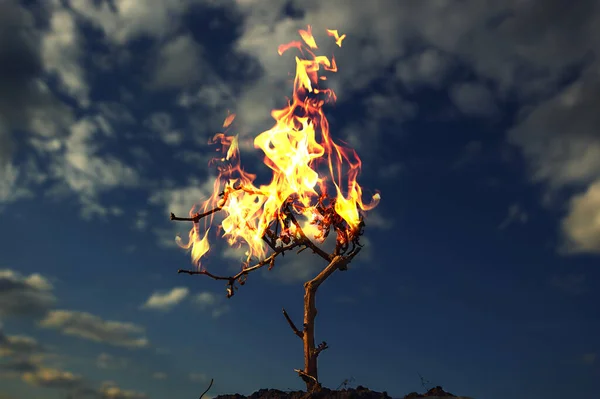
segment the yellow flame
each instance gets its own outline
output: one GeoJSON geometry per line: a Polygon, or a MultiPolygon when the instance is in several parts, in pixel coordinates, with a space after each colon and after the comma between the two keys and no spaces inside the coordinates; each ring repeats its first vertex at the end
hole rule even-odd
{"type": "MultiPolygon", "coordinates": [[[[280,55],[293,48],[300,50],[304,58],[296,57],[296,69],[292,98],[285,108],[272,110],[271,114],[275,122],[273,127],[257,135],[254,140],[254,147],[264,152],[263,162],[272,170],[272,181],[257,187],[253,184],[256,176],[243,170],[240,161],[238,137],[220,133],[214,136],[211,143],[222,145],[219,151],[226,156],[219,159],[228,165],[220,167],[213,196],[203,204],[203,210],[218,206],[226,214],[220,226],[223,236],[230,245],[244,244],[248,246],[247,256],[265,257],[267,248],[263,239],[265,231],[275,223],[281,223],[280,229],[287,229],[291,235],[296,233],[294,226],[284,225],[281,210],[291,198],[295,209],[311,221],[318,213],[317,204],[327,196],[327,185],[332,184],[335,189],[335,198],[330,205],[345,222],[350,233],[356,233],[361,221],[361,212],[371,209],[377,205],[380,199],[379,194],[374,195],[370,204],[364,204],[362,200],[362,190],[357,180],[361,167],[361,161],[354,150],[335,144],[330,135],[329,124],[323,110],[323,105],[336,99],[335,93],[331,89],[319,87],[319,82],[326,79],[319,71],[338,72],[335,59],[316,55],[311,51],[318,48],[310,26],[305,30],[298,31],[301,39],[278,47],[280,55]],[[329,175],[319,175],[320,165],[324,165],[329,175]],[[340,187],[348,187],[345,196],[340,187]]],[[[207,238],[208,230],[200,240],[196,223],[190,234],[190,242],[182,247],[192,250],[192,259],[196,263],[208,252],[209,246],[207,238]]],[[[336,44],[340,47],[346,35],[340,35],[337,30],[327,30],[328,35],[334,38],[336,44]]],[[[223,128],[230,128],[236,114],[229,114],[223,124],[223,128]]]]}

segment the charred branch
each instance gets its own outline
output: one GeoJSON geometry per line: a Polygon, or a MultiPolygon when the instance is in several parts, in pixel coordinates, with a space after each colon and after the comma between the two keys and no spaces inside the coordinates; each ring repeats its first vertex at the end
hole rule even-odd
{"type": "Polygon", "coordinates": [[[293,322],[286,311],[284,307],[283,310],[283,314],[294,333],[296,335],[300,338],[302,339],[304,334],[303,333],[302,331],[298,330],[298,329],[293,322]]]}
{"type": "Polygon", "coordinates": [[[242,189],[242,185],[238,187],[231,187],[225,190],[218,195],[223,198],[218,202],[218,206],[210,210],[201,213],[197,213],[191,217],[177,217],[174,213],[170,212],[170,220],[175,221],[191,221],[195,223],[199,222],[203,218],[217,212],[221,210],[228,199],[229,194],[234,191],[242,189]]]}
{"type": "Polygon", "coordinates": [[[214,380],[215,379],[211,379],[210,383],[206,390],[200,395],[199,399],[202,399],[204,395],[208,392],[213,384],[214,380]]]}
{"type": "Polygon", "coordinates": [[[300,238],[298,242],[305,246],[310,248],[313,252],[317,254],[327,261],[332,261],[332,255],[328,254],[311,241],[306,235],[300,225],[298,221],[293,214],[288,204],[285,209],[285,214],[291,221],[293,223],[300,238]]]}
{"type": "Polygon", "coordinates": [[[216,280],[223,280],[227,281],[227,297],[229,298],[233,295],[236,288],[234,285],[236,281],[238,281],[252,272],[261,268],[266,265],[273,266],[276,256],[299,246],[300,244],[296,242],[289,245],[281,247],[277,247],[271,255],[254,265],[250,267],[245,268],[235,275],[233,276],[221,276],[213,274],[203,269],[195,270],[189,270],[179,269],[177,273],[182,273],[192,275],[205,275],[216,280]]]}
{"type": "Polygon", "coordinates": [[[191,221],[195,223],[196,223],[201,219],[212,214],[221,210],[223,208],[219,207],[210,210],[202,213],[197,213],[192,217],[177,217],[174,213],[170,212],[170,220],[175,221],[191,221]]]}

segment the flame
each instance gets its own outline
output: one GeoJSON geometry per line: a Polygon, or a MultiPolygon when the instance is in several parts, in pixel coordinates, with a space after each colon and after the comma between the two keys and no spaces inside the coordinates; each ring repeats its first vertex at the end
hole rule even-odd
{"type": "MultiPolygon", "coordinates": [[[[362,220],[361,213],[375,207],[380,199],[379,193],[373,196],[371,203],[365,204],[362,200],[362,189],[357,181],[361,168],[361,161],[355,151],[335,143],[330,134],[328,121],[323,110],[324,105],[337,100],[333,90],[319,87],[319,82],[325,80],[325,76],[319,75],[319,71],[337,72],[336,59],[312,53],[318,48],[310,26],[305,30],[298,30],[301,40],[278,46],[278,52],[281,56],[290,49],[298,49],[303,57],[295,56],[296,68],[292,97],[285,108],[272,110],[271,115],[276,122],[272,128],[257,135],[254,140],[254,147],[264,152],[264,164],[273,171],[270,183],[256,187],[254,183],[256,176],[245,171],[241,166],[238,137],[222,133],[217,133],[209,143],[221,145],[218,149],[223,155],[212,162],[218,165],[219,175],[215,181],[213,196],[202,205],[204,211],[217,207],[226,214],[219,228],[229,245],[247,245],[248,262],[252,257],[264,258],[268,248],[263,238],[267,229],[277,224],[281,231],[290,236],[297,234],[295,226],[286,222],[282,209],[288,205],[307,220],[336,220],[336,227],[345,221],[344,228],[348,237],[357,236],[362,220]],[[328,188],[334,188],[335,197],[328,198],[328,188]]],[[[189,234],[189,242],[181,247],[192,250],[192,261],[199,265],[200,259],[209,251],[208,230],[201,239],[196,222],[189,234]]],[[[327,34],[333,38],[339,47],[347,35],[339,35],[338,30],[327,30],[327,34]]],[[[226,129],[231,128],[236,114],[229,114],[222,125],[226,129]]],[[[316,231],[311,236],[318,239],[324,237],[316,231]]]]}
{"type": "Polygon", "coordinates": [[[203,256],[209,251],[210,247],[208,240],[208,235],[210,228],[206,230],[206,231],[202,239],[199,238],[199,229],[196,223],[189,233],[189,240],[187,244],[182,244],[179,236],[177,240],[178,245],[184,249],[192,250],[191,251],[192,262],[198,264],[202,256],[203,256]]]}

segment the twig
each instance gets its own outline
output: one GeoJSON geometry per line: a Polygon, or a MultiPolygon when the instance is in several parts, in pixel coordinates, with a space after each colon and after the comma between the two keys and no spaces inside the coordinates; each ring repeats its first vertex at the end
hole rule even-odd
{"type": "Polygon", "coordinates": [[[228,281],[227,296],[229,299],[234,293],[234,283],[243,276],[266,265],[271,263],[275,258],[277,256],[302,244],[298,242],[295,242],[287,246],[279,247],[268,257],[257,263],[257,264],[242,270],[234,276],[220,276],[212,274],[205,270],[189,270],[179,269],[177,273],[183,273],[191,275],[206,275],[216,280],[224,280],[228,281]]]}
{"type": "Polygon", "coordinates": [[[317,348],[315,348],[313,354],[315,355],[313,356],[318,356],[322,351],[329,348],[326,342],[324,340],[322,343],[317,346],[317,348]]]}
{"type": "Polygon", "coordinates": [[[297,329],[297,328],[289,316],[284,308],[283,309],[283,314],[294,333],[296,335],[302,339],[304,335],[305,334],[301,331],[297,329]]]}
{"type": "Polygon", "coordinates": [[[316,378],[306,373],[302,370],[298,369],[294,369],[294,371],[298,373],[300,377],[304,380],[310,380],[314,381],[318,386],[318,382],[316,378]]]}
{"type": "Polygon", "coordinates": [[[202,399],[204,395],[208,392],[211,387],[213,383],[214,379],[211,379],[211,381],[209,385],[205,391],[200,395],[199,399],[202,399]]]}
{"type": "Polygon", "coordinates": [[[221,205],[214,208],[208,211],[201,213],[197,213],[192,217],[177,217],[174,213],[170,212],[170,220],[175,221],[191,221],[197,223],[201,219],[212,214],[221,210],[226,203],[228,199],[228,197],[231,192],[239,190],[243,188],[243,185],[238,187],[233,187],[229,190],[225,190],[218,195],[223,198],[219,202],[221,205]]]}
{"type": "Polygon", "coordinates": [[[300,242],[304,245],[308,247],[315,253],[316,253],[324,259],[330,262],[333,258],[333,255],[328,254],[311,241],[305,234],[299,223],[288,206],[286,209],[286,214],[295,226],[300,237],[300,242]]]}
{"type": "Polygon", "coordinates": [[[195,223],[196,223],[201,219],[216,212],[220,211],[223,207],[217,207],[213,209],[203,213],[198,213],[196,214],[192,217],[179,217],[175,216],[175,214],[171,212],[170,215],[170,220],[175,221],[191,221],[195,223]]]}

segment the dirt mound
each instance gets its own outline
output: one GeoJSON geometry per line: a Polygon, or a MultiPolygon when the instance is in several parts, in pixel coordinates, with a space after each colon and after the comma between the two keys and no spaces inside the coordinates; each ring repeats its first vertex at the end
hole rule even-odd
{"type": "Polygon", "coordinates": [[[214,399],[329,399],[327,398],[336,399],[393,399],[385,392],[375,392],[359,385],[356,389],[331,390],[324,387],[319,393],[308,394],[302,391],[288,391],[286,392],[274,389],[262,389],[248,396],[238,394],[230,395],[219,395],[214,399]]]}

